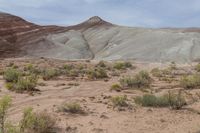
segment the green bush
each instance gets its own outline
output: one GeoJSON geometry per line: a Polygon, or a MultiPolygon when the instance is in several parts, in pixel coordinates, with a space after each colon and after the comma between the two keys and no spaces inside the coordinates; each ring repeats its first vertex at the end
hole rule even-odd
{"type": "Polygon", "coordinates": [[[90,69],[87,73],[89,79],[99,79],[108,78],[107,72],[103,69],[101,68],[96,68],[98,69],[91,70],[90,69]]]}
{"type": "Polygon", "coordinates": [[[29,108],[24,111],[23,118],[20,122],[20,123],[15,126],[10,123],[6,122],[7,115],[6,117],[6,115],[8,110],[11,105],[12,100],[11,97],[7,96],[4,96],[0,101],[0,133],[50,133],[54,127],[55,123],[55,119],[53,119],[50,115],[45,112],[41,113],[33,113],[33,109],[31,108],[29,108]]]}
{"type": "Polygon", "coordinates": [[[64,112],[67,112],[75,114],[79,113],[83,113],[82,106],[81,108],[80,104],[73,102],[75,103],[67,103],[62,106],[60,110],[64,112]]]}
{"type": "Polygon", "coordinates": [[[116,97],[112,97],[111,100],[113,104],[114,107],[124,107],[128,106],[127,100],[127,96],[114,96],[116,97]]]}
{"type": "Polygon", "coordinates": [[[151,82],[151,77],[150,77],[148,72],[144,71],[140,71],[135,77],[135,82],[136,80],[135,84],[138,88],[143,87],[149,87],[151,82]]]}
{"type": "Polygon", "coordinates": [[[34,75],[30,75],[30,76],[20,78],[14,87],[15,90],[16,88],[16,91],[21,91],[19,92],[28,91],[33,91],[37,85],[38,77],[34,75]]]}
{"type": "Polygon", "coordinates": [[[64,64],[60,70],[63,74],[68,75],[70,71],[74,69],[75,68],[74,65],[65,64],[65,66],[64,64]]]}
{"type": "Polygon", "coordinates": [[[181,92],[180,92],[177,94],[169,92],[169,94],[161,96],[157,96],[149,94],[144,95],[141,97],[137,97],[133,100],[135,100],[135,103],[139,104],[146,107],[171,107],[173,109],[181,109],[185,104],[186,106],[186,102],[185,99],[181,94],[181,92]]]}
{"type": "Polygon", "coordinates": [[[162,77],[163,75],[161,70],[157,68],[155,68],[151,70],[151,74],[155,77],[162,77]]]}
{"type": "Polygon", "coordinates": [[[69,71],[73,69],[74,69],[74,65],[70,65],[67,64],[63,65],[63,69],[69,71]]]}
{"type": "Polygon", "coordinates": [[[110,90],[121,91],[121,86],[118,84],[114,84],[112,85],[110,90]]]}
{"type": "Polygon", "coordinates": [[[6,123],[5,128],[5,133],[21,133],[19,127],[20,126],[14,126],[14,125],[10,123],[6,123]]]}
{"type": "Polygon", "coordinates": [[[122,87],[127,88],[132,88],[136,87],[137,88],[141,88],[150,87],[151,81],[151,77],[150,77],[148,72],[144,71],[140,71],[139,73],[134,76],[136,77],[125,77],[121,79],[120,80],[120,85],[121,83],[122,87]]]}
{"type": "Polygon", "coordinates": [[[113,67],[114,68],[119,70],[123,70],[129,68],[133,67],[131,66],[133,65],[129,62],[116,62],[113,67]]]}
{"type": "Polygon", "coordinates": [[[141,97],[136,97],[135,100],[136,103],[146,107],[165,107],[170,105],[169,102],[168,97],[166,96],[156,97],[155,95],[147,94],[141,97]]]}
{"type": "Polygon", "coordinates": [[[100,67],[104,68],[107,67],[105,62],[104,61],[100,61],[96,66],[96,67],[100,67]]]}
{"type": "Polygon", "coordinates": [[[75,83],[71,82],[67,84],[69,85],[67,86],[79,86],[81,84],[74,82],[75,83]]]}
{"type": "Polygon", "coordinates": [[[9,64],[7,64],[7,67],[13,67],[15,65],[14,62],[9,62],[9,64]]]}
{"type": "Polygon", "coordinates": [[[35,66],[32,64],[28,64],[24,67],[24,71],[29,73],[25,73],[28,75],[33,74],[40,75],[42,72],[42,70],[36,66],[35,66]]]}
{"type": "Polygon", "coordinates": [[[29,75],[31,76],[21,77],[19,78],[17,82],[14,83],[10,82],[6,83],[6,88],[10,90],[19,92],[28,91],[34,91],[34,90],[37,85],[38,77],[35,75],[29,75]]]}
{"type": "Polygon", "coordinates": [[[124,77],[120,79],[120,83],[123,88],[131,88],[135,87],[136,83],[135,79],[136,78],[132,77],[127,76],[129,77],[124,77]]]}
{"type": "Polygon", "coordinates": [[[50,133],[54,127],[56,122],[55,123],[55,119],[52,118],[49,114],[45,112],[39,113],[34,113],[32,108],[29,108],[24,111],[23,118],[20,123],[20,128],[21,132],[28,133],[50,133]]]}
{"type": "Polygon", "coordinates": [[[31,71],[33,68],[34,70],[34,68],[33,64],[28,64],[24,67],[24,71],[31,71]]]}
{"type": "Polygon", "coordinates": [[[5,87],[9,90],[13,90],[14,89],[15,83],[9,82],[8,81],[5,85],[5,87]]]}
{"type": "Polygon", "coordinates": [[[5,70],[3,77],[7,82],[17,82],[20,77],[22,74],[21,72],[13,68],[9,68],[5,70]]]}
{"type": "Polygon", "coordinates": [[[0,70],[0,75],[3,75],[4,73],[4,72],[1,68],[0,70]]]}
{"type": "Polygon", "coordinates": [[[180,86],[186,89],[193,89],[199,87],[200,87],[200,75],[196,75],[198,74],[194,75],[191,75],[182,77],[180,81],[180,86]]]}
{"type": "Polygon", "coordinates": [[[175,62],[171,62],[170,66],[169,67],[170,70],[176,70],[177,68],[176,63],[175,62]]]}
{"type": "Polygon", "coordinates": [[[8,110],[11,105],[11,103],[12,101],[10,96],[4,96],[0,101],[0,132],[3,133],[7,133],[5,132],[6,130],[6,126],[5,128],[6,123],[4,122],[6,122],[6,118],[7,116],[6,115],[8,110]]]}
{"type": "Polygon", "coordinates": [[[195,66],[195,70],[198,72],[200,72],[200,64],[198,64],[195,66]]]}
{"type": "Polygon", "coordinates": [[[85,69],[86,67],[87,69],[87,65],[81,64],[77,64],[76,69],[77,69],[81,71],[85,69]]]}
{"type": "Polygon", "coordinates": [[[42,75],[42,78],[45,80],[49,80],[54,78],[58,76],[59,74],[58,70],[54,69],[48,69],[44,70],[44,71],[42,75]]]}
{"type": "Polygon", "coordinates": [[[161,70],[162,74],[165,75],[171,75],[172,74],[172,70],[170,68],[166,68],[166,69],[161,70]]]}
{"type": "Polygon", "coordinates": [[[169,92],[169,102],[172,109],[176,109],[176,110],[180,109],[185,105],[187,104],[185,99],[182,94],[180,90],[178,94],[177,94],[169,92]]]}
{"type": "Polygon", "coordinates": [[[74,69],[75,70],[70,70],[68,74],[68,76],[73,77],[78,77],[80,72],[79,71],[74,69]]]}

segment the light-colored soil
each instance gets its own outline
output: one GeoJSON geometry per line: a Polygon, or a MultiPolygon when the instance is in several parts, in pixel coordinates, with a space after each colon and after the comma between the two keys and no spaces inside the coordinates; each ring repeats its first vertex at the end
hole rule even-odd
{"type": "MultiPolygon", "coordinates": [[[[200,111],[200,102],[196,102],[190,105],[186,106],[181,110],[173,110],[169,108],[161,108],[141,107],[133,103],[133,108],[120,111],[113,108],[109,97],[119,95],[127,95],[129,100],[133,102],[133,97],[143,95],[145,92],[137,90],[128,90],[119,92],[111,91],[110,90],[111,85],[118,82],[121,76],[116,77],[112,77],[107,81],[102,80],[92,81],[81,79],[69,80],[62,77],[54,80],[46,81],[41,80],[38,82],[42,82],[46,84],[45,86],[38,86],[37,88],[41,92],[37,92],[32,96],[28,94],[22,94],[9,91],[5,87],[5,81],[3,80],[3,76],[0,76],[0,89],[1,91],[0,96],[9,95],[12,97],[13,103],[8,114],[10,121],[17,123],[21,119],[24,107],[33,107],[35,111],[44,111],[48,112],[57,119],[58,133],[195,133],[200,130],[200,115],[196,112],[200,111]],[[79,102],[87,114],[82,115],[80,114],[70,114],[58,111],[58,107],[64,103],[69,102],[75,102],[73,101],[79,102]],[[68,83],[78,83],[81,85],[69,87],[68,83]]],[[[177,82],[169,83],[155,79],[153,86],[152,92],[158,95],[169,90],[173,90],[180,89],[180,87],[176,87],[177,82]]],[[[133,63],[137,68],[133,70],[129,70],[121,75],[133,75],[139,71],[145,69],[150,70],[156,66],[160,67],[160,66],[164,67],[168,65],[133,63]]],[[[49,64],[49,62],[42,62],[42,60],[35,61],[19,60],[15,60],[15,64],[20,66],[25,64],[28,62],[33,62],[39,65],[49,64]]],[[[197,93],[200,93],[200,90],[196,89],[197,90],[186,91],[195,97],[197,93]]],[[[14,60],[3,60],[1,63],[2,69],[9,62],[14,60]]],[[[50,61],[59,66],[65,63],[64,61],[50,61]]],[[[187,65],[182,68],[189,68],[187,65]]],[[[50,63],[50,66],[55,66],[50,63]]]]}

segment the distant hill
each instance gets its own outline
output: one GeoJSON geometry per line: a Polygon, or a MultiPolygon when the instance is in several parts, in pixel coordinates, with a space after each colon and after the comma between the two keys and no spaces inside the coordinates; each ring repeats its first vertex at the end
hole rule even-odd
{"type": "Polygon", "coordinates": [[[190,62],[200,59],[200,29],[196,28],[189,28],[185,29],[175,28],[149,29],[151,28],[136,28],[120,26],[107,22],[99,17],[95,16],[80,24],[66,27],[52,26],[41,26],[28,22],[21,18],[10,14],[0,12],[0,58],[21,57],[44,57],[62,59],[86,59],[109,60],[134,60],[156,62],[165,62],[169,61],[184,62],[190,62]]]}

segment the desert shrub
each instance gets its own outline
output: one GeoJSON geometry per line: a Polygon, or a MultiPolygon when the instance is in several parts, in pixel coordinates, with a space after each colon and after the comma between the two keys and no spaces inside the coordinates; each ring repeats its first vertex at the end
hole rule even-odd
{"type": "Polygon", "coordinates": [[[75,114],[79,113],[83,113],[83,109],[82,109],[81,105],[75,102],[71,103],[67,103],[63,105],[60,109],[62,112],[66,112],[75,114]]]}
{"type": "Polygon", "coordinates": [[[14,62],[9,62],[9,65],[8,63],[7,67],[17,69],[18,68],[17,64],[16,66],[14,62]]]}
{"type": "Polygon", "coordinates": [[[32,128],[35,118],[35,114],[33,113],[33,109],[32,108],[28,108],[26,109],[25,109],[23,113],[23,116],[22,121],[21,119],[19,126],[20,124],[20,130],[21,132],[25,132],[25,129],[29,128],[27,129],[32,128]]]}
{"type": "Polygon", "coordinates": [[[107,72],[103,69],[102,68],[98,68],[96,69],[87,71],[88,78],[91,79],[99,79],[108,78],[107,72]]]}
{"type": "Polygon", "coordinates": [[[191,75],[182,77],[180,81],[180,86],[186,89],[192,89],[196,88],[200,86],[200,75],[194,74],[196,75],[191,75]]]}
{"type": "Polygon", "coordinates": [[[169,64],[169,69],[172,70],[176,70],[177,68],[176,63],[175,62],[171,62],[170,66],[169,64]]]}
{"type": "Polygon", "coordinates": [[[118,84],[114,84],[112,85],[110,90],[121,91],[121,86],[118,84]]]}
{"type": "Polygon", "coordinates": [[[5,133],[21,133],[20,130],[19,126],[18,125],[16,126],[10,123],[6,123],[5,128],[5,133]]]}
{"type": "Polygon", "coordinates": [[[135,86],[136,82],[134,77],[133,77],[127,76],[129,77],[124,77],[120,79],[120,83],[123,88],[133,88],[135,86]]]}
{"type": "Polygon", "coordinates": [[[114,76],[120,76],[120,72],[114,70],[115,71],[111,71],[113,72],[109,75],[114,76]]]}
{"type": "Polygon", "coordinates": [[[5,127],[6,118],[7,116],[6,115],[8,110],[11,105],[11,100],[12,102],[11,97],[7,96],[4,96],[0,101],[0,132],[2,133],[6,133],[5,130],[6,132],[5,127]]]}
{"type": "Polygon", "coordinates": [[[140,71],[135,77],[136,83],[136,85],[138,88],[143,87],[149,87],[149,86],[151,82],[151,78],[148,72],[144,71],[140,71]]]}
{"type": "Polygon", "coordinates": [[[171,83],[175,80],[171,77],[164,76],[166,77],[162,77],[158,80],[164,81],[170,83],[171,83]]]}
{"type": "Polygon", "coordinates": [[[28,64],[24,67],[24,71],[28,72],[27,75],[31,74],[35,74],[40,75],[42,73],[42,69],[40,69],[36,66],[35,66],[32,64],[28,64]]]}
{"type": "Polygon", "coordinates": [[[0,70],[0,75],[3,75],[4,73],[4,72],[1,68],[0,70]]]}
{"type": "Polygon", "coordinates": [[[113,67],[114,68],[119,70],[128,69],[126,68],[131,68],[132,66],[133,65],[129,62],[116,62],[113,67]]]}
{"type": "Polygon", "coordinates": [[[165,75],[171,75],[172,73],[171,69],[167,68],[162,70],[161,70],[164,76],[165,75]]]}
{"type": "Polygon", "coordinates": [[[79,86],[80,84],[79,83],[75,83],[74,81],[74,83],[72,82],[67,84],[70,86],[79,86]]]}
{"type": "Polygon", "coordinates": [[[12,90],[14,88],[15,84],[16,83],[8,82],[5,84],[5,86],[8,90],[12,90]]]}
{"type": "Polygon", "coordinates": [[[164,95],[165,96],[156,97],[155,95],[147,94],[141,97],[137,97],[134,99],[136,103],[146,107],[165,107],[170,105],[169,103],[168,96],[164,95]]]}
{"type": "Polygon", "coordinates": [[[7,67],[13,67],[15,65],[14,62],[9,62],[9,64],[7,64],[7,67]]]}
{"type": "Polygon", "coordinates": [[[200,72],[200,63],[195,66],[195,70],[198,72],[200,72]]]}
{"type": "Polygon", "coordinates": [[[179,91],[178,94],[172,93],[170,91],[168,97],[169,95],[169,102],[172,109],[176,109],[176,110],[180,109],[185,105],[187,104],[185,98],[183,96],[181,91],[179,91]]]}
{"type": "Polygon", "coordinates": [[[156,68],[155,68],[151,70],[151,74],[155,77],[162,77],[162,71],[160,69],[156,68]]]}
{"type": "Polygon", "coordinates": [[[111,98],[111,100],[113,104],[114,108],[115,107],[119,106],[117,107],[123,107],[128,106],[127,100],[127,96],[115,96],[111,98]]]}
{"type": "Polygon", "coordinates": [[[58,70],[54,69],[45,69],[42,74],[42,78],[45,80],[49,80],[54,78],[58,76],[59,74],[58,70]]]}
{"type": "Polygon", "coordinates": [[[72,65],[64,64],[63,67],[64,70],[68,70],[69,71],[73,69],[74,69],[74,65],[72,65]]]}
{"type": "Polygon", "coordinates": [[[82,69],[87,68],[87,65],[81,64],[77,64],[76,68],[79,70],[84,70],[82,69]]]}
{"type": "Polygon", "coordinates": [[[37,84],[38,78],[36,75],[31,75],[24,77],[20,77],[17,82],[10,82],[6,83],[6,88],[10,90],[19,92],[28,91],[33,91],[35,88],[37,84]]]}
{"type": "Polygon", "coordinates": [[[31,76],[23,77],[19,78],[19,79],[15,85],[14,84],[14,89],[17,91],[23,92],[24,91],[33,91],[37,85],[38,77],[35,75],[29,75],[31,76]]]}
{"type": "Polygon", "coordinates": [[[177,94],[169,92],[170,93],[162,96],[157,96],[149,94],[146,94],[141,97],[137,97],[133,100],[135,100],[135,103],[139,104],[146,107],[171,107],[173,109],[180,109],[185,105],[186,105],[185,99],[181,94],[180,92],[177,94]]]}
{"type": "Polygon", "coordinates": [[[47,86],[47,84],[43,82],[40,82],[36,84],[39,86],[47,86]]]}
{"type": "Polygon", "coordinates": [[[56,122],[55,123],[55,119],[52,118],[49,114],[45,112],[39,113],[34,113],[32,108],[29,108],[24,111],[23,118],[20,122],[20,128],[21,132],[28,133],[50,133],[54,127],[56,122]]]}
{"type": "Polygon", "coordinates": [[[80,72],[78,70],[72,69],[74,70],[70,70],[68,74],[68,76],[73,77],[78,77],[80,72]]]}
{"type": "Polygon", "coordinates": [[[24,67],[24,71],[29,71],[33,69],[34,69],[34,68],[33,64],[28,64],[24,67]]]}
{"type": "Polygon", "coordinates": [[[61,69],[60,69],[63,74],[68,75],[69,75],[69,72],[73,70],[75,67],[74,65],[70,64],[71,65],[67,64],[64,64],[61,69]]]}
{"type": "Polygon", "coordinates": [[[5,70],[3,77],[7,82],[17,82],[19,78],[22,74],[21,72],[16,69],[12,68],[9,68],[5,70]]]}
{"type": "Polygon", "coordinates": [[[175,65],[174,67],[172,66],[169,67],[165,69],[161,70],[157,68],[152,69],[151,73],[154,77],[158,77],[160,81],[165,81],[170,83],[174,81],[175,79],[174,80],[175,77],[174,72],[176,71],[173,71],[177,69],[175,65]]]}
{"type": "Polygon", "coordinates": [[[113,67],[114,68],[119,70],[124,69],[124,64],[120,62],[116,63],[115,63],[113,67]]]}
{"type": "Polygon", "coordinates": [[[134,88],[132,87],[140,88],[149,87],[151,83],[151,77],[150,77],[148,72],[144,71],[141,71],[133,77],[125,77],[121,79],[120,80],[120,85],[121,83],[122,87],[127,88],[134,88]]]}
{"type": "Polygon", "coordinates": [[[96,66],[96,67],[100,67],[105,68],[106,67],[106,63],[104,61],[100,61],[96,66]]]}

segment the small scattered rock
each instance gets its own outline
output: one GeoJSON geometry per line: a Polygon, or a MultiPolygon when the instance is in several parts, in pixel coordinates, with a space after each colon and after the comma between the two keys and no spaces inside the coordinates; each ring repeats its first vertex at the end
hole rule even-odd
{"type": "Polygon", "coordinates": [[[163,119],[162,119],[159,120],[163,123],[167,121],[163,119]]]}
{"type": "Polygon", "coordinates": [[[66,132],[69,133],[77,133],[77,129],[79,128],[75,127],[68,126],[66,129],[66,132]]]}
{"type": "Polygon", "coordinates": [[[90,121],[89,123],[90,125],[94,125],[94,123],[90,121]]]}
{"type": "Polygon", "coordinates": [[[65,86],[67,84],[63,83],[59,83],[54,86],[55,87],[65,86]]]}
{"type": "Polygon", "coordinates": [[[72,87],[68,86],[61,89],[64,89],[62,90],[70,89],[72,87]]]}
{"type": "Polygon", "coordinates": [[[103,114],[99,117],[101,118],[106,119],[110,118],[109,117],[103,114]]]}
{"type": "Polygon", "coordinates": [[[147,112],[153,112],[153,109],[149,108],[151,109],[147,109],[147,112]]]}

